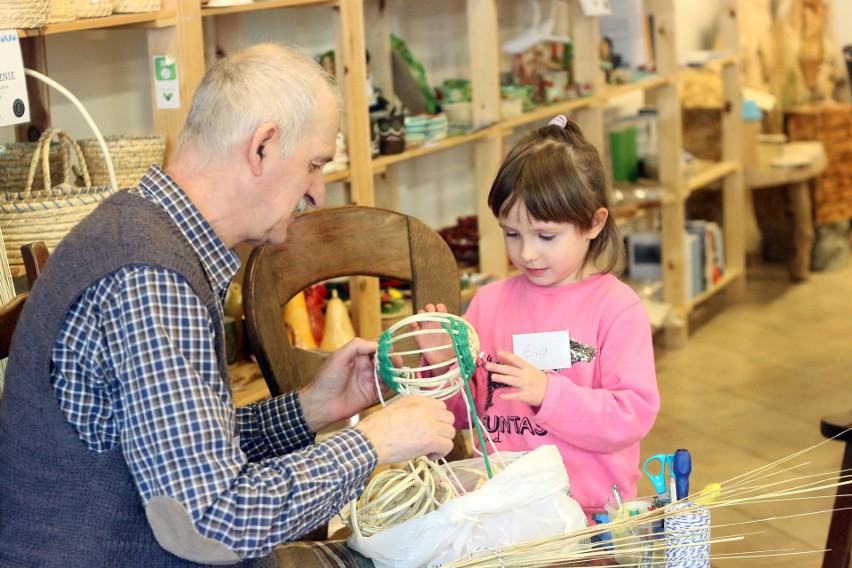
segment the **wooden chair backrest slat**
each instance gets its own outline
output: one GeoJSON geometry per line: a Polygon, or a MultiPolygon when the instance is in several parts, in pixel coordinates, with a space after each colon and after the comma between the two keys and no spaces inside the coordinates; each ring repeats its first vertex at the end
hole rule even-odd
{"type": "Polygon", "coordinates": [[[2,306],[0,306],[0,360],[8,357],[12,337],[29,293],[28,291],[17,295],[11,300],[2,306]]]}
{"type": "Polygon", "coordinates": [[[458,269],[450,248],[438,233],[415,218],[394,211],[358,206],[345,206],[320,210],[298,217],[291,226],[286,242],[281,245],[262,245],[254,249],[247,263],[243,288],[247,330],[252,348],[271,393],[276,395],[298,389],[311,379],[328,354],[290,347],[282,314],[282,307],[301,291],[316,283],[343,276],[371,276],[403,280],[411,283],[413,308],[415,312],[429,303],[444,303],[451,313],[460,313],[460,289],[458,269]]]}
{"type": "MultiPolygon", "coordinates": [[[[8,357],[12,337],[29,293],[25,291],[17,295],[4,305],[0,307],[0,360],[8,357]]],[[[28,288],[31,288],[41,271],[49,256],[48,250],[44,242],[39,241],[21,246],[21,251],[25,264],[28,288]]]]}

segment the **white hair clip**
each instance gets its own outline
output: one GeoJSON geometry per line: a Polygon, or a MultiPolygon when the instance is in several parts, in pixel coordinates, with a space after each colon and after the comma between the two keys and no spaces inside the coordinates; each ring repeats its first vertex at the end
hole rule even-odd
{"type": "Polygon", "coordinates": [[[567,124],[567,119],[565,115],[560,115],[555,116],[555,117],[549,121],[548,125],[552,125],[557,126],[561,128],[565,128],[567,124]]]}

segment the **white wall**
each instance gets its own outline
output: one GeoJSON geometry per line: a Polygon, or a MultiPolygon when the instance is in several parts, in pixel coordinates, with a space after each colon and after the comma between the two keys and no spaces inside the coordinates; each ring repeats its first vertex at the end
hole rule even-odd
{"type": "Polygon", "coordinates": [[[838,43],[841,47],[849,45],[852,45],[852,11],[850,8],[849,0],[833,0],[831,19],[832,25],[832,30],[838,43]]]}
{"type": "Polygon", "coordinates": [[[699,50],[712,48],[716,30],[716,20],[718,16],[719,4],[718,0],[705,0],[701,1],[691,0],[676,0],[676,23],[677,47],[679,52],[699,50]]]}

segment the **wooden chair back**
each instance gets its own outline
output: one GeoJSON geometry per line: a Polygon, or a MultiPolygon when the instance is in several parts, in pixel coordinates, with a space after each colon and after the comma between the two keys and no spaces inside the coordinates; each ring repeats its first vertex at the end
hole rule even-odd
{"type": "Polygon", "coordinates": [[[29,292],[25,291],[17,295],[8,302],[0,307],[0,359],[4,359],[8,357],[12,336],[22,311],[29,292]]]}
{"type": "Polygon", "coordinates": [[[275,395],[298,389],[312,378],[328,354],[295,348],[290,345],[282,314],[282,307],[299,292],[316,283],[343,276],[370,276],[403,280],[411,283],[412,305],[415,312],[429,303],[443,303],[451,313],[460,313],[460,286],[458,268],[450,248],[438,233],[417,219],[397,212],[361,206],[344,206],[319,210],[298,217],[291,226],[285,243],[281,245],[262,244],[253,250],[247,264],[243,284],[243,299],[247,330],[251,346],[270,392],[275,395]]]}
{"type": "Polygon", "coordinates": [[[39,241],[21,246],[22,259],[24,263],[27,280],[28,289],[31,289],[36,280],[49,257],[49,251],[46,245],[43,241],[39,241]]]}
{"type": "MultiPolygon", "coordinates": [[[[4,305],[0,307],[0,360],[8,357],[11,340],[13,334],[29,293],[28,290],[17,295],[4,305]]],[[[31,288],[48,258],[49,252],[44,242],[41,241],[21,246],[21,250],[25,265],[28,287],[31,288]]]]}
{"type": "MultiPolygon", "coordinates": [[[[837,490],[833,508],[822,566],[824,568],[848,568],[852,563],[852,485],[839,485],[837,490]]],[[[820,429],[823,436],[842,442],[845,446],[839,474],[841,479],[848,480],[852,477],[852,429],[852,409],[846,412],[824,416],[820,423],[820,429]]]]}

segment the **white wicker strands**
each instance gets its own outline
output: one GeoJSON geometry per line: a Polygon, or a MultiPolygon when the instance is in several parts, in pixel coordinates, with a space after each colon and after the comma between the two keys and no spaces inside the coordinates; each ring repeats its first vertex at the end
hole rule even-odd
{"type": "Polygon", "coordinates": [[[46,84],[66,97],[80,113],[95,135],[105,153],[105,160],[109,173],[110,187],[117,188],[113,165],[103,137],[92,117],[76,96],[63,86],[54,80],[39,72],[25,67],[25,74],[33,78],[46,84]]]}
{"type": "Polygon", "coordinates": [[[438,464],[424,457],[420,457],[408,462],[407,468],[389,468],[375,475],[357,500],[352,501],[349,506],[340,512],[342,522],[353,530],[355,535],[368,537],[438,509],[442,504],[459,495],[454,485],[438,464]]]}
{"type": "Polygon", "coordinates": [[[113,13],[141,13],[154,12],[160,10],[161,4],[161,0],[113,0],[113,13]]]}
{"type": "MultiPolygon", "coordinates": [[[[449,398],[464,388],[464,379],[461,366],[457,357],[435,366],[426,365],[394,367],[387,359],[378,355],[375,359],[376,372],[397,392],[404,395],[419,394],[442,400],[449,398]],[[429,377],[423,374],[432,372],[436,375],[429,377]]],[[[453,340],[459,336],[459,331],[466,330],[464,345],[461,345],[462,355],[467,355],[474,366],[479,354],[479,343],[475,330],[462,318],[453,314],[433,312],[412,315],[392,325],[383,335],[380,341],[391,350],[396,342],[419,335],[434,334],[446,336],[446,344],[439,347],[396,352],[393,354],[402,357],[416,355],[420,356],[425,352],[445,349],[453,346],[453,340]],[[413,331],[409,328],[414,323],[426,323],[438,324],[456,323],[460,330],[452,331],[439,327],[424,327],[413,331]]]]}
{"type": "Polygon", "coordinates": [[[113,10],[112,4],[112,0],[70,0],[73,6],[75,16],[80,19],[89,18],[103,17],[111,14],[113,10]]]}
{"type": "Polygon", "coordinates": [[[40,28],[47,24],[50,16],[52,0],[0,0],[0,29],[21,29],[40,28]]]}
{"type": "MultiPolygon", "coordinates": [[[[114,166],[118,190],[135,187],[150,165],[154,164],[162,166],[164,160],[166,145],[165,137],[154,135],[148,136],[108,136],[104,138],[114,166]]],[[[89,169],[93,186],[105,186],[110,185],[109,174],[100,144],[96,139],[80,140],[80,146],[89,169]]]]}
{"type": "Polygon", "coordinates": [[[99,202],[115,191],[112,187],[93,187],[81,150],[75,141],[61,129],[50,129],[43,132],[33,156],[30,171],[24,191],[7,191],[0,194],[0,225],[10,266],[23,266],[20,250],[21,245],[40,240],[44,242],[52,250],[58,243],[78,222],[95,208],[99,202]],[[74,187],[67,178],[57,185],[53,186],[49,173],[49,147],[54,138],[74,152],[77,157],[84,180],[84,188],[74,187]],[[43,189],[33,189],[33,181],[38,168],[45,172],[43,189]]]}

